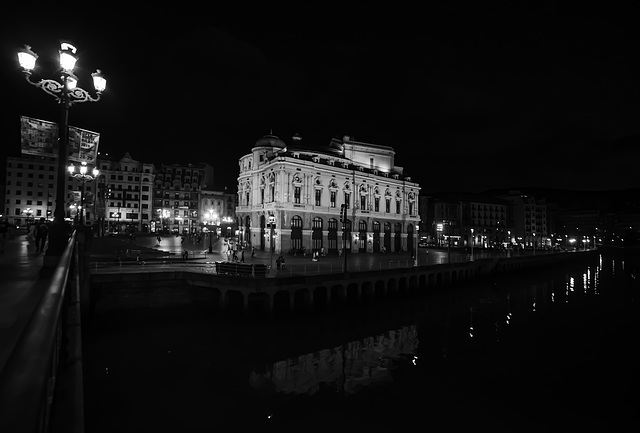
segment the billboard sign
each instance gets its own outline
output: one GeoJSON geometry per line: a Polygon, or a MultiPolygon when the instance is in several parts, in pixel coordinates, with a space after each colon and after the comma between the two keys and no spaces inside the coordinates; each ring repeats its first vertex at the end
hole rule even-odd
{"type": "Polygon", "coordinates": [[[76,127],[70,126],[68,140],[69,144],[68,153],[68,158],[70,161],[83,162],[95,164],[100,135],[98,133],[76,127]]]}
{"type": "Polygon", "coordinates": [[[57,124],[52,122],[21,116],[21,153],[23,154],[52,157],[56,157],[56,153],[58,138],[58,128],[57,124]]]}
{"type": "MultiPolygon", "coordinates": [[[[22,154],[34,155],[52,157],[57,157],[58,145],[58,126],[56,123],[32,118],[25,116],[21,116],[21,148],[22,154]]],[[[69,126],[68,131],[68,140],[69,146],[67,150],[68,160],[78,162],[85,162],[95,164],[97,156],[100,134],[95,132],[79,128],[73,126],[69,126]]]]}

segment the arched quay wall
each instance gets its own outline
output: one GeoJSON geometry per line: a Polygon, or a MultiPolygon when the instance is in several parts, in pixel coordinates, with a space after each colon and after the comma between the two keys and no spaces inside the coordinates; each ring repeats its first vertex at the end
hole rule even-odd
{"type": "Polygon", "coordinates": [[[484,259],[470,262],[395,269],[391,270],[276,278],[251,278],[184,271],[139,273],[91,274],[91,291],[90,296],[92,311],[105,311],[123,308],[147,308],[194,304],[222,315],[268,318],[321,312],[333,309],[342,309],[395,299],[401,297],[416,296],[440,288],[470,281],[484,276],[504,274],[535,267],[561,263],[565,261],[595,257],[597,253],[588,251],[583,253],[560,254],[507,258],[484,259]]]}

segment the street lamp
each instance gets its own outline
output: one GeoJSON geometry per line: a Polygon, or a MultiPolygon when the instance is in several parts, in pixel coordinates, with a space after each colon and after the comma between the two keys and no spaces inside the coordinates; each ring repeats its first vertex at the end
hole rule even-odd
{"type": "Polygon", "coordinates": [[[231,217],[226,216],[222,218],[222,222],[226,224],[227,226],[225,230],[225,235],[228,239],[232,239],[231,226],[228,225],[233,223],[233,218],[231,217]]]}
{"type": "Polygon", "coordinates": [[[274,239],[274,231],[276,222],[276,218],[275,215],[270,215],[269,217],[270,233],[270,240],[269,244],[270,252],[270,268],[271,270],[273,265],[274,239]]]}
{"type": "Polygon", "coordinates": [[[347,215],[348,209],[346,205],[342,203],[341,208],[340,220],[342,224],[343,249],[344,261],[343,268],[343,272],[347,273],[348,269],[347,268],[348,263],[347,260],[347,249],[346,251],[347,237],[346,227],[347,221],[347,215]]]}
{"type": "Polygon", "coordinates": [[[162,217],[161,222],[162,226],[161,231],[164,232],[164,223],[171,215],[170,210],[165,208],[166,209],[162,209],[162,217]]]}
{"type": "Polygon", "coordinates": [[[475,242],[474,232],[474,228],[469,229],[471,230],[472,243],[471,246],[471,261],[475,260],[474,259],[473,251],[475,242]]]}
{"type": "Polygon", "coordinates": [[[533,232],[533,255],[535,255],[536,243],[536,238],[535,240],[536,234],[537,233],[533,232]]]}
{"type": "MultiPolygon", "coordinates": [[[[213,253],[212,246],[212,233],[211,229],[208,230],[209,242],[209,253],[213,253]]],[[[208,214],[209,216],[209,225],[210,227],[213,219],[213,210],[209,210],[208,214]]]]}
{"type": "Polygon", "coordinates": [[[84,160],[76,173],[76,166],[70,164],[68,168],[69,175],[75,178],[80,180],[81,186],[80,213],[79,222],[80,226],[84,226],[84,208],[85,210],[84,201],[84,185],[86,181],[90,181],[96,179],[99,174],[99,170],[95,166],[89,174],[87,164],[84,160]]]}
{"type": "Polygon", "coordinates": [[[60,76],[56,79],[41,79],[37,82],[31,80],[31,75],[36,66],[37,54],[31,50],[30,46],[26,45],[17,53],[19,62],[28,83],[41,89],[56,99],[60,105],[61,111],[61,118],[59,126],[59,133],[57,163],[57,182],[54,218],[50,228],[49,243],[45,257],[58,259],[64,250],[69,238],[64,222],[65,212],[65,183],[66,177],[65,168],[67,157],[68,133],[68,110],[74,103],[89,102],[97,102],[106,87],[106,80],[99,69],[92,74],[96,98],[82,88],[76,87],[78,79],[73,72],[77,60],[76,47],[63,41],[59,50],[60,76]]]}
{"type": "Polygon", "coordinates": [[[448,251],[447,253],[448,257],[448,263],[451,264],[451,226],[450,221],[447,225],[448,241],[447,247],[448,251]]]}

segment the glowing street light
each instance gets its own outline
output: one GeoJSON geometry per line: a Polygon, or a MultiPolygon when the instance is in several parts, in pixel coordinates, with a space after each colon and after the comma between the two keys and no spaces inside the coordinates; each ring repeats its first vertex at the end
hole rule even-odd
{"type": "Polygon", "coordinates": [[[49,243],[45,256],[45,264],[54,264],[59,258],[66,246],[69,238],[65,225],[65,196],[66,192],[65,183],[66,177],[65,168],[67,161],[68,129],[68,110],[74,104],[84,102],[97,102],[106,87],[106,80],[99,69],[92,75],[94,88],[96,93],[95,97],[85,90],[76,86],[78,79],[73,72],[77,60],[76,47],[66,41],[60,45],[59,60],[60,67],[56,79],[43,78],[38,81],[32,81],[31,77],[32,71],[36,68],[37,54],[27,45],[18,51],[17,56],[27,82],[54,97],[60,105],[61,111],[61,118],[59,126],[59,136],[57,162],[57,182],[54,218],[50,228],[49,243]]]}
{"type": "Polygon", "coordinates": [[[270,248],[270,269],[272,269],[273,263],[274,241],[274,232],[276,223],[276,219],[275,215],[269,215],[270,237],[269,250],[270,248]]]}
{"type": "Polygon", "coordinates": [[[76,167],[72,164],[68,166],[69,175],[75,178],[80,180],[81,184],[81,188],[80,213],[79,221],[78,221],[81,226],[84,225],[84,211],[85,207],[84,202],[84,186],[86,181],[91,181],[96,179],[99,175],[99,170],[95,166],[89,174],[88,169],[87,163],[83,161],[78,169],[76,173],[76,167]]]}
{"type": "Polygon", "coordinates": [[[535,240],[536,234],[537,233],[533,232],[533,255],[535,255],[536,243],[536,238],[535,240]]]}
{"type": "Polygon", "coordinates": [[[161,232],[164,232],[164,225],[166,221],[170,216],[171,214],[169,209],[164,208],[160,210],[161,222],[161,232]]]}
{"type": "Polygon", "coordinates": [[[472,242],[471,247],[471,261],[475,260],[474,259],[474,249],[475,239],[474,232],[474,228],[472,228],[470,229],[471,233],[472,242]]]}
{"type": "MultiPolygon", "coordinates": [[[[209,253],[213,253],[212,246],[212,232],[209,228],[208,237],[209,235],[209,253]]],[[[209,224],[211,227],[211,225],[213,218],[214,212],[213,210],[209,210],[208,212],[209,218],[209,224]]]]}

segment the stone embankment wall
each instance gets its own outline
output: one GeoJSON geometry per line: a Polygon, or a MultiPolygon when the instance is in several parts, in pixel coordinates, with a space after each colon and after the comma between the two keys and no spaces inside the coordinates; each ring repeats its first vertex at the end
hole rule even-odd
{"type": "Polygon", "coordinates": [[[340,309],[381,302],[408,296],[417,296],[449,286],[466,283],[481,278],[515,272],[536,267],[563,264],[569,261],[590,259],[598,256],[598,251],[578,252],[484,259],[468,262],[416,267],[379,271],[356,272],[310,276],[292,276],[280,278],[255,278],[186,271],[165,271],[137,273],[95,274],[91,275],[90,311],[94,313],[122,309],[163,307],[185,305],[194,305],[214,312],[223,316],[247,316],[264,318],[321,312],[331,309],[340,309]]]}

